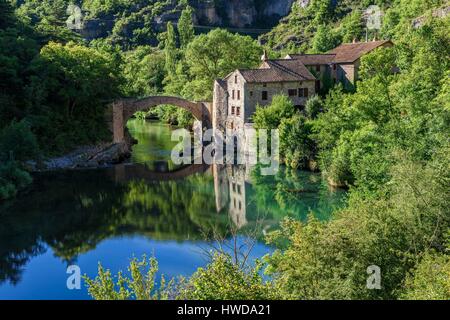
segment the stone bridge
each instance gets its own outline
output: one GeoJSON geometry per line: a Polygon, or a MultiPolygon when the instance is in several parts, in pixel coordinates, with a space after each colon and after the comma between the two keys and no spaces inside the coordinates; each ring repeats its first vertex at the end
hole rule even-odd
{"type": "Polygon", "coordinates": [[[201,123],[202,128],[211,128],[212,124],[211,113],[211,104],[207,102],[192,102],[182,98],[167,96],[154,96],[140,99],[127,98],[118,100],[112,103],[108,109],[106,116],[113,134],[113,143],[121,143],[125,141],[125,127],[129,119],[138,111],[147,111],[159,105],[173,105],[184,109],[190,112],[198,122],[197,125],[201,123]]]}

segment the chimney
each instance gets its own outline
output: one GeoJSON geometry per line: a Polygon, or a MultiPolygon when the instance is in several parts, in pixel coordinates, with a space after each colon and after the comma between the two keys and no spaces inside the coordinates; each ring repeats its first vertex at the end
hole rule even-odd
{"type": "Polygon", "coordinates": [[[267,51],[264,49],[264,52],[261,58],[261,61],[265,62],[265,61],[269,60],[268,57],[267,51]]]}
{"type": "Polygon", "coordinates": [[[357,43],[357,42],[356,38],[353,38],[353,43],[352,41],[353,44],[357,43]]]}
{"type": "Polygon", "coordinates": [[[376,34],[373,39],[373,42],[376,42],[377,41],[376,34]]]}

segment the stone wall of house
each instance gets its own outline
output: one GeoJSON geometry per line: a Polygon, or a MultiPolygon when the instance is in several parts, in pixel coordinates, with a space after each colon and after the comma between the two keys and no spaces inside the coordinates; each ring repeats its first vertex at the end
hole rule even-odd
{"type": "Polygon", "coordinates": [[[354,84],[355,78],[355,65],[353,64],[339,64],[337,68],[336,80],[344,85],[344,87],[348,87],[349,85],[354,84]]]}
{"type": "Polygon", "coordinates": [[[271,103],[274,95],[281,94],[289,95],[289,89],[297,90],[296,96],[289,97],[293,102],[295,106],[305,106],[307,99],[315,94],[315,81],[304,81],[300,82],[285,82],[261,84],[260,83],[250,84],[246,84],[245,91],[245,103],[246,107],[245,114],[245,122],[251,122],[251,117],[256,110],[258,104],[263,106],[271,103]],[[300,88],[308,88],[308,97],[299,97],[298,92],[300,88]],[[268,100],[262,100],[262,91],[268,91],[268,100]]]}
{"type": "Polygon", "coordinates": [[[244,114],[245,110],[244,108],[246,100],[245,84],[246,86],[245,80],[239,71],[235,71],[234,73],[230,75],[227,79],[228,101],[228,119],[227,128],[235,130],[242,130],[245,120],[244,114]]]}
{"type": "Polygon", "coordinates": [[[333,72],[332,66],[328,65],[320,64],[322,65],[308,65],[306,66],[311,73],[320,81],[320,89],[323,89],[326,84],[326,82],[332,81],[334,70],[333,72]]]}
{"type": "Polygon", "coordinates": [[[226,126],[226,119],[228,115],[228,101],[227,84],[222,80],[216,80],[214,84],[213,100],[211,116],[212,116],[212,123],[213,129],[218,130],[224,133],[226,126]]]}

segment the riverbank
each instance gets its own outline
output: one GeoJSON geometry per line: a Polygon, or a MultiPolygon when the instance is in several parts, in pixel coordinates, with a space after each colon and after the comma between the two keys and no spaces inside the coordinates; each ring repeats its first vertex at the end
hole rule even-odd
{"type": "Polygon", "coordinates": [[[65,169],[88,168],[98,168],[120,163],[124,162],[131,157],[131,144],[127,143],[102,143],[92,146],[82,146],[70,153],[62,156],[39,161],[29,161],[26,163],[28,171],[35,172],[39,172],[65,169]]]}

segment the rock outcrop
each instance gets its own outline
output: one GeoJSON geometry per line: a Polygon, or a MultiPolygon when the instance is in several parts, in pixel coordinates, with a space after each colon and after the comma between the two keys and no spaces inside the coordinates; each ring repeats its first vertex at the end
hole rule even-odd
{"type": "Polygon", "coordinates": [[[279,19],[289,14],[292,6],[296,0],[229,0],[207,1],[194,0],[189,2],[194,7],[196,16],[199,23],[203,25],[214,26],[226,26],[238,28],[254,27],[261,26],[263,22],[265,27],[269,27],[277,23],[279,19]]]}
{"type": "MultiPolygon", "coordinates": [[[[214,0],[210,1],[200,0],[189,0],[190,5],[194,8],[194,21],[196,25],[203,27],[228,27],[244,29],[247,28],[262,28],[267,29],[277,24],[280,19],[286,16],[290,13],[293,3],[298,1],[300,5],[309,0],[214,0]]],[[[106,37],[111,34],[118,16],[120,16],[120,13],[107,15],[101,18],[89,19],[84,20],[82,29],[76,31],[84,38],[89,40],[106,37]]],[[[173,0],[164,3],[160,14],[152,17],[152,29],[157,33],[165,31],[167,22],[171,21],[176,23],[180,17],[181,9],[177,0],[173,0]]],[[[134,28],[142,28],[143,24],[140,22],[132,25],[126,32],[132,37],[134,28]]],[[[147,15],[151,13],[142,12],[142,14],[147,15]]],[[[150,43],[154,46],[158,43],[150,43]]],[[[136,7],[137,12],[140,7],[136,7]]]]}

